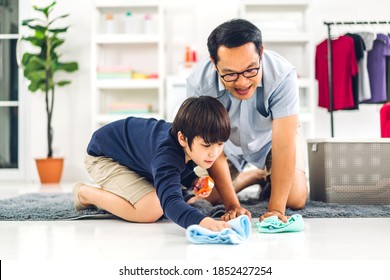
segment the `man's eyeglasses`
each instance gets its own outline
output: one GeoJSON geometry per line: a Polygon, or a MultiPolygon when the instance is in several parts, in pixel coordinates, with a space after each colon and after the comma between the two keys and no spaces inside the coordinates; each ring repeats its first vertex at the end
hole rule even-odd
{"type": "Polygon", "coordinates": [[[259,57],[259,67],[255,68],[248,69],[242,72],[238,72],[221,75],[219,72],[217,65],[216,67],[217,71],[220,76],[224,81],[229,82],[234,82],[238,80],[239,76],[239,75],[243,75],[246,78],[250,78],[254,77],[259,74],[258,73],[261,67],[261,61],[259,57]]]}

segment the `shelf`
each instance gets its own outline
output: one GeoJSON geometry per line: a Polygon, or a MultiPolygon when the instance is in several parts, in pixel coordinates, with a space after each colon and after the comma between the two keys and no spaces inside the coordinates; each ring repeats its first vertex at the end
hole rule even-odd
{"type": "Polygon", "coordinates": [[[159,88],[161,83],[159,79],[144,79],[134,80],[130,79],[126,80],[116,79],[118,80],[112,79],[106,79],[104,80],[97,80],[96,83],[96,88],[101,89],[149,89],[147,88],[153,89],[157,89],[159,88]]]}
{"type": "Polygon", "coordinates": [[[99,44],[140,44],[151,43],[156,44],[160,42],[160,36],[157,34],[98,34],[96,37],[96,43],[99,44]]]}
{"type": "Polygon", "coordinates": [[[300,6],[305,7],[309,5],[310,4],[310,0],[260,0],[262,1],[256,0],[243,0],[241,4],[248,6],[277,6],[281,6],[284,8],[291,6],[295,7],[300,6]]]}
{"type": "Polygon", "coordinates": [[[159,1],[150,1],[146,0],[135,2],[137,1],[121,0],[113,0],[109,1],[105,0],[95,0],[95,7],[98,8],[116,8],[137,7],[148,7],[153,8],[159,5],[159,1]]]}
{"type": "Polygon", "coordinates": [[[263,42],[266,43],[287,43],[285,44],[294,43],[298,43],[302,44],[309,43],[310,41],[310,36],[308,33],[300,32],[292,32],[286,33],[288,32],[282,32],[272,31],[272,33],[268,36],[264,36],[263,38],[263,42]]]}
{"type": "Polygon", "coordinates": [[[162,117],[160,114],[156,113],[148,113],[144,114],[100,114],[96,116],[96,122],[102,124],[109,123],[117,120],[124,119],[131,116],[135,117],[144,118],[149,118],[162,119],[162,117]]]}

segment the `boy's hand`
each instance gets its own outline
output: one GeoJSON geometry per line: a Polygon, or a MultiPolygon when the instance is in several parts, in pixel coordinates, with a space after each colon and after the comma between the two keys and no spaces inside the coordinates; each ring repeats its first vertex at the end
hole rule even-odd
{"type": "Polygon", "coordinates": [[[236,207],[233,207],[228,211],[221,217],[221,220],[226,221],[232,220],[233,219],[237,217],[242,215],[246,215],[250,218],[251,218],[251,214],[248,210],[244,208],[239,206],[234,206],[236,207]]]}
{"type": "Polygon", "coordinates": [[[214,218],[206,217],[199,223],[200,226],[208,229],[214,231],[220,231],[225,228],[231,228],[231,226],[227,223],[224,221],[219,221],[212,219],[214,218]]]}
{"type": "Polygon", "coordinates": [[[285,216],[282,212],[275,210],[273,211],[266,212],[265,214],[264,214],[260,216],[259,220],[262,221],[266,218],[267,218],[271,216],[277,216],[282,222],[286,223],[288,221],[289,217],[290,216],[285,216]]]}
{"type": "Polygon", "coordinates": [[[200,177],[196,179],[195,178],[193,185],[193,193],[197,196],[201,198],[207,198],[211,193],[214,186],[214,181],[210,178],[212,177],[200,177]]]}

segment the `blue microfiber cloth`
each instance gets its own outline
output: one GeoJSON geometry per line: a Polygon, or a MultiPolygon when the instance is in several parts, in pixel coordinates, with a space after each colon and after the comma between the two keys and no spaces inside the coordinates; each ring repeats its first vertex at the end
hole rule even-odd
{"type": "Polygon", "coordinates": [[[198,244],[240,244],[245,240],[249,238],[251,230],[251,222],[247,215],[242,215],[238,217],[227,222],[232,228],[225,228],[218,232],[212,231],[208,229],[202,227],[198,225],[192,225],[187,228],[186,233],[187,239],[192,242],[198,244]]]}
{"type": "Polygon", "coordinates": [[[301,215],[299,214],[295,214],[290,217],[286,223],[282,222],[277,216],[272,216],[265,219],[261,222],[256,222],[254,225],[258,232],[263,233],[274,233],[291,232],[295,232],[302,231],[304,228],[304,221],[301,215]]]}

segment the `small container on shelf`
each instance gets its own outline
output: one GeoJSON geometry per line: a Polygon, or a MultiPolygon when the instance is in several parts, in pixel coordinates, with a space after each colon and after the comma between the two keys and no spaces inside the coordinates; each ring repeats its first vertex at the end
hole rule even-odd
{"type": "Polygon", "coordinates": [[[141,72],[137,71],[134,71],[132,75],[132,78],[135,79],[139,79],[141,80],[146,79],[148,78],[146,73],[141,72]]]}
{"type": "Polygon", "coordinates": [[[194,46],[187,46],[185,47],[184,58],[184,62],[179,64],[179,75],[188,76],[192,70],[193,66],[197,63],[198,59],[197,56],[196,47],[194,46]]]}
{"type": "Polygon", "coordinates": [[[191,67],[197,62],[197,58],[196,47],[192,46],[187,46],[185,49],[185,64],[187,67],[191,67]]]}
{"type": "Polygon", "coordinates": [[[144,32],[145,34],[149,34],[153,33],[153,22],[152,15],[150,14],[145,14],[144,19],[144,32]]]}
{"type": "Polygon", "coordinates": [[[125,14],[125,33],[129,34],[134,33],[134,22],[133,17],[131,11],[127,11],[125,14]]]}
{"type": "Polygon", "coordinates": [[[114,15],[112,14],[106,14],[104,17],[105,23],[105,33],[110,34],[115,33],[115,28],[114,15]]]}

